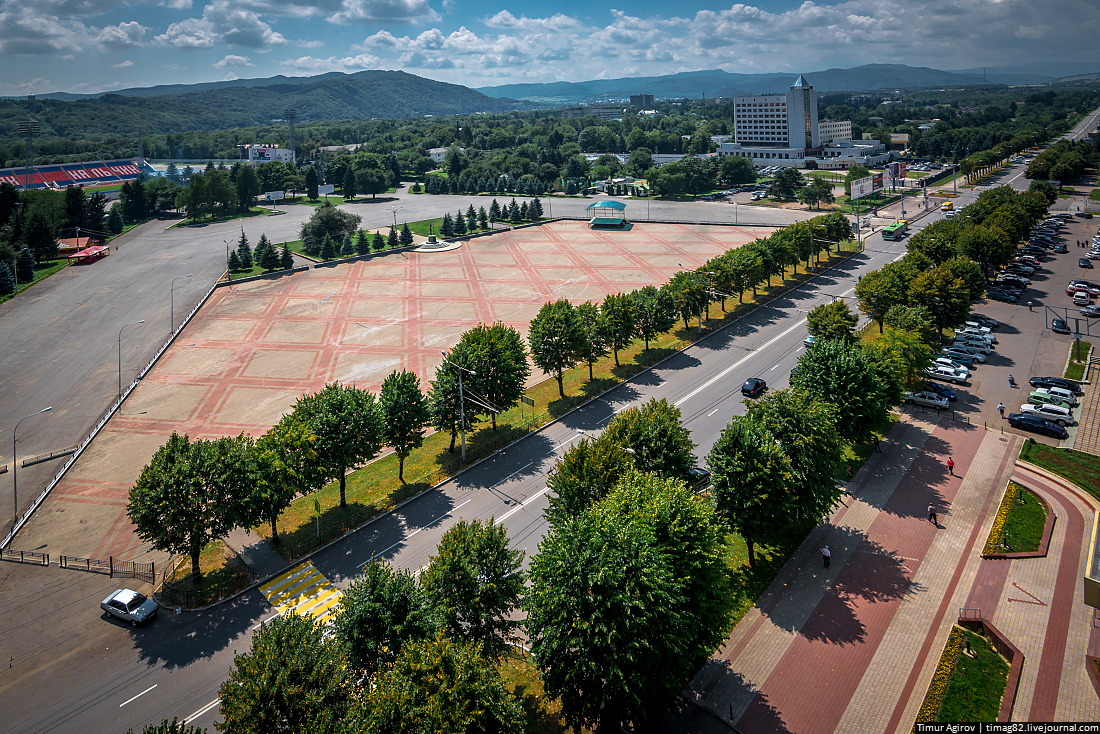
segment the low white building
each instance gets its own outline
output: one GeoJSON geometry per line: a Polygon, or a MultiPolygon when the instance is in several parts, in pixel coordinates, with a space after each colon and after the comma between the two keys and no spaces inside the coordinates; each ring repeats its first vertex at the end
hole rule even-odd
{"type": "Polygon", "coordinates": [[[246,148],[248,161],[254,165],[267,162],[277,161],[295,163],[295,158],[294,151],[288,148],[282,148],[278,146],[250,145],[246,148]]]}
{"type": "MultiPolygon", "coordinates": [[[[449,147],[438,147],[429,149],[429,155],[434,162],[441,163],[445,160],[449,147]]],[[[460,154],[465,154],[465,149],[461,147],[457,149],[460,154]]]]}

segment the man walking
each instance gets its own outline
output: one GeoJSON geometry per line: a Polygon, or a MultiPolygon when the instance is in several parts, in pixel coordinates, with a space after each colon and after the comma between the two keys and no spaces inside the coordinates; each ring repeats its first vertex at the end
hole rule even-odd
{"type": "Polygon", "coordinates": [[[831,557],[831,553],[829,548],[827,545],[823,547],[821,552],[823,560],[824,566],[826,569],[830,567],[831,557]]]}
{"type": "Polygon", "coordinates": [[[1006,406],[1002,403],[999,403],[997,407],[998,410],[1001,418],[1003,419],[1006,406]]]}
{"type": "Polygon", "coordinates": [[[951,476],[955,476],[953,471],[955,465],[952,458],[948,457],[946,464],[947,467],[951,476]]]}
{"type": "Polygon", "coordinates": [[[928,520],[934,525],[938,527],[938,520],[936,511],[934,505],[930,503],[928,507],[928,520]]]}

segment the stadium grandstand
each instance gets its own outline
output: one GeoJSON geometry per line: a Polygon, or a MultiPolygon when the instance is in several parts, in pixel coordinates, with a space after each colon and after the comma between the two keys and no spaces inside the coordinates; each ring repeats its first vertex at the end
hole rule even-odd
{"type": "Polygon", "coordinates": [[[28,177],[26,167],[0,169],[0,182],[7,182],[19,189],[64,189],[70,186],[84,187],[126,182],[135,180],[144,175],[159,175],[144,159],[131,159],[36,166],[31,168],[30,186],[27,186],[28,177]]]}

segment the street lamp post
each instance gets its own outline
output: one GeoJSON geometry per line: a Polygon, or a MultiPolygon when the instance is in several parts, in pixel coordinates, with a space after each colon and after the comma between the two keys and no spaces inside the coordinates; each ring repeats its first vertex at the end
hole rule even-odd
{"type": "Polygon", "coordinates": [[[122,383],[121,376],[121,339],[122,333],[128,326],[146,323],[144,319],[139,321],[133,322],[123,325],[119,332],[118,339],[118,398],[121,402],[122,383]]]}
{"type": "Polygon", "coordinates": [[[20,419],[13,430],[13,445],[12,462],[13,484],[13,532],[19,516],[18,510],[17,479],[16,434],[19,426],[23,421],[29,418],[53,410],[51,406],[26,416],[20,419]]]}
{"type": "Polygon", "coordinates": [[[461,449],[461,461],[464,463],[466,459],[465,420],[464,415],[464,406],[463,371],[476,376],[476,372],[463,367],[450,360],[448,354],[445,350],[441,350],[445,362],[451,364],[458,372],[460,419],[461,449]]]}
{"type": "Polygon", "coordinates": [[[231,282],[232,276],[230,265],[230,246],[227,240],[223,240],[226,246],[226,255],[227,277],[228,281],[231,282]]]}
{"type": "Polygon", "coordinates": [[[393,213],[394,221],[393,227],[396,231],[397,224],[397,220],[396,213],[404,207],[395,206],[391,206],[387,208],[393,213]]]}
{"type": "Polygon", "coordinates": [[[192,277],[193,274],[188,274],[179,276],[173,279],[170,290],[170,325],[169,334],[171,334],[175,327],[174,316],[174,288],[177,281],[182,278],[192,277]]]}

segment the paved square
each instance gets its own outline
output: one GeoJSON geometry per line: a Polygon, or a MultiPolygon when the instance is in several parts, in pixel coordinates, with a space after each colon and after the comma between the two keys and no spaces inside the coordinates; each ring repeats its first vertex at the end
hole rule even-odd
{"type": "Polygon", "coordinates": [[[20,535],[18,546],[82,556],[128,558],[145,552],[123,516],[127,493],[153,452],[174,429],[196,438],[262,433],[290,408],[297,397],[335,380],[375,391],[394,368],[417,371],[425,390],[441,358],[440,349],[452,346],[463,332],[481,322],[502,321],[526,334],[529,322],[547,300],[601,301],[606,295],[664,283],[680,266],[693,269],[712,257],[771,231],[745,227],[638,224],[629,231],[592,231],[582,222],[558,222],[471,240],[458,249],[440,253],[393,253],[362,262],[312,270],[277,279],[255,281],[218,289],[164,357],[145,379],[20,535]],[[116,518],[97,517],[95,537],[83,531],[81,512],[90,494],[119,514],[116,518]]]}

